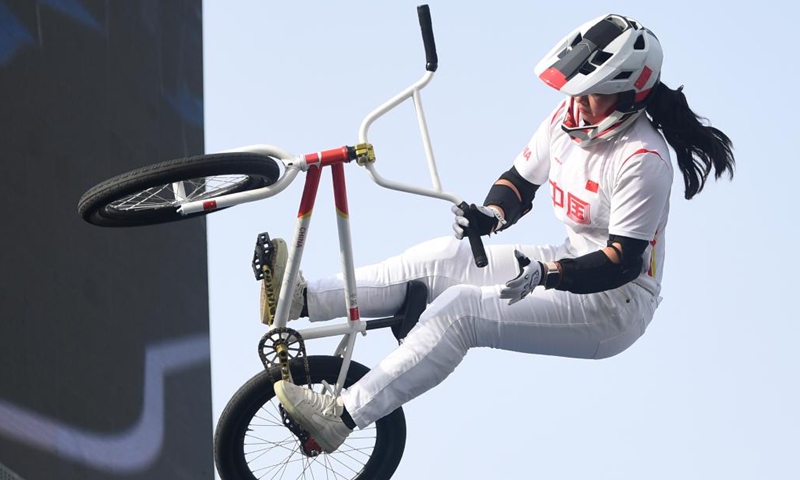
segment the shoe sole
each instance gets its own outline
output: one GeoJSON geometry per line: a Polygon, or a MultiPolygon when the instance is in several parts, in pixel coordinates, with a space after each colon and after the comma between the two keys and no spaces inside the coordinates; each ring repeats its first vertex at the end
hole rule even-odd
{"type": "MultiPolygon", "coordinates": [[[[289,416],[299,424],[304,429],[311,434],[310,429],[297,420],[299,416],[295,407],[288,397],[283,387],[285,381],[278,381],[274,386],[275,393],[281,403],[289,416]]],[[[311,435],[314,440],[319,444],[326,453],[331,453],[337,449],[335,448],[330,448],[326,441],[322,440],[318,435],[311,435]]]]}

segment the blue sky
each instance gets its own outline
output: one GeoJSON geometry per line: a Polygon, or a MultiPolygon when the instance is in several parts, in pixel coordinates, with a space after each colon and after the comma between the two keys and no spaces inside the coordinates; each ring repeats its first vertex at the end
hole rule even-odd
{"type": "MultiPolygon", "coordinates": [[[[711,183],[694,201],[683,200],[681,178],[674,182],[662,303],[645,336],[625,353],[607,360],[592,361],[534,356],[485,349],[472,351],[451,378],[405,407],[409,430],[405,456],[395,478],[702,479],[798,479],[797,453],[800,427],[797,348],[800,328],[793,299],[797,262],[792,193],[800,173],[791,124],[781,117],[794,117],[796,59],[790,58],[797,7],[768,2],[746,8],[690,2],[430,2],[440,61],[439,71],[422,96],[443,187],[473,202],[481,201],[492,181],[509,166],[537,126],[561,97],[533,76],[533,66],[557,40],[579,24],[607,12],[632,15],[658,35],[666,52],[662,79],[673,88],[683,84],[692,109],[732,137],[738,164],[735,181],[711,183]]],[[[207,153],[262,142],[299,154],[354,144],[362,117],[424,74],[424,57],[414,2],[282,2],[205,0],[204,6],[205,129],[207,153]]],[[[255,346],[265,330],[258,320],[258,286],[249,267],[257,233],[291,237],[301,189],[298,182],[277,197],[209,216],[209,250],[213,402],[215,420],[237,388],[260,369],[255,346]]],[[[356,165],[346,167],[356,264],[373,263],[429,238],[449,234],[452,217],[446,203],[381,189],[356,165]]],[[[430,185],[411,104],[378,121],[370,133],[378,155],[377,171],[388,178],[430,185]]],[[[330,276],[340,269],[328,176],[324,176],[302,266],[306,277],[330,276]]],[[[491,238],[491,242],[561,243],[566,233],[555,220],[546,195],[539,195],[533,211],[513,229],[491,238]]],[[[374,331],[356,342],[355,359],[371,367],[395,346],[390,332],[374,331]]],[[[313,353],[330,353],[333,345],[317,339],[308,346],[313,353]]]]}

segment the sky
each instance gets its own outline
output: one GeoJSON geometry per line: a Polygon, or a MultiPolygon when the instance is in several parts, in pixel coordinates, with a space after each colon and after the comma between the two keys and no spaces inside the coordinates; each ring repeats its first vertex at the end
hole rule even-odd
{"type": "MultiPolygon", "coordinates": [[[[657,34],[665,51],[662,80],[672,88],[682,85],[692,108],[733,139],[737,164],[735,181],[711,182],[696,199],[684,201],[680,176],[673,184],[662,302],[644,337],[621,355],[598,361],[528,355],[476,348],[444,383],[404,406],[409,433],[404,457],[394,478],[701,479],[799,479],[800,391],[796,354],[800,328],[793,298],[798,267],[793,230],[793,192],[800,174],[793,130],[780,115],[792,116],[797,60],[789,57],[798,7],[784,2],[763,2],[745,7],[686,1],[461,2],[430,1],[440,68],[421,96],[444,190],[478,203],[561,97],[534,77],[533,66],[558,40],[578,25],[605,13],[631,15],[657,34]]],[[[425,59],[416,13],[417,2],[207,0],[203,3],[206,149],[209,153],[245,145],[272,144],[299,155],[356,143],[362,117],[424,74],[425,59]]],[[[302,185],[299,181],[278,196],[208,216],[208,241],[214,422],[236,389],[262,368],[255,348],[265,329],[258,319],[259,287],[249,267],[257,234],[267,230],[272,237],[292,237],[302,185]]],[[[346,167],[356,265],[374,263],[430,238],[451,234],[452,217],[448,203],[382,189],[355,164],[346,167]]],[[[386,178],[430,186],[423,150],[411,103],[377,121],[369,134],[378,156],[377,171],[386,178]]],[[[340,268],[329,174],[325,172],[301,268],[308,279],[334,275],[340,268]]],[[[564,228],[555,220],[546,194],[540,194],[532,212],[513,228],[487,241],[559,245],[565,238],[564,228]]],[[[357,340],[354,359],[371,367],[397,345],[389,331],[372,331],[357,340]]],[[[332,354],[335,344],[316,339],[307,345],[312,354],[332,354]]],[[[303,319],[290,327],[308,326],[303,319]]]]}

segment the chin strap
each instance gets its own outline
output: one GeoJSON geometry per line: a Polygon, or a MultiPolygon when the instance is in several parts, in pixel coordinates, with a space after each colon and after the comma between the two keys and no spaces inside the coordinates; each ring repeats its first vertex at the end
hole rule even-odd
{"type": "Polygon", "coordinates": [[[631,112],[622,112],[616,109],[603,119],[597,124],[585,125],[579,125],[580,118],[575,111],[574,98],[571,98],[565,114],[564,120],[561,126],[562,130],[572,137],[582,147],[588,147],[610,138],[626,130],[628,126],[632,124],[644,110],[640,110],[631,112]]]}

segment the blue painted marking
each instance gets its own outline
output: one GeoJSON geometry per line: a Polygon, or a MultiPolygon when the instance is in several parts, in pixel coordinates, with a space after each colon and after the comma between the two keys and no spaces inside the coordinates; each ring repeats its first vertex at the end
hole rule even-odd
{"type": "Polygon", "coordinates": [[[34,43],[34,37],[25,26],[11,11],[4,2],[0,0],[0,66],[4,66],[12,59],[16,52],[25,46],[34,43]]]}
{"type": "Polygon", "coordinates": [[[204,124],[204,117],[203,98],[191,94],[187,88],[183,87],[178,92],[165,95],[170,106],[178,113],[181,118],[191,125],[197,127],[202,128],[204,124]]]}
{"type": "Polygon", "coordinates": [[[76,0],[38,0],[40,4],[46,5],[57,11],[66,15],[79,23],[96,31],[101,32],[104,30],[101,26],[83,6],[81,3],[76,0]]]}

